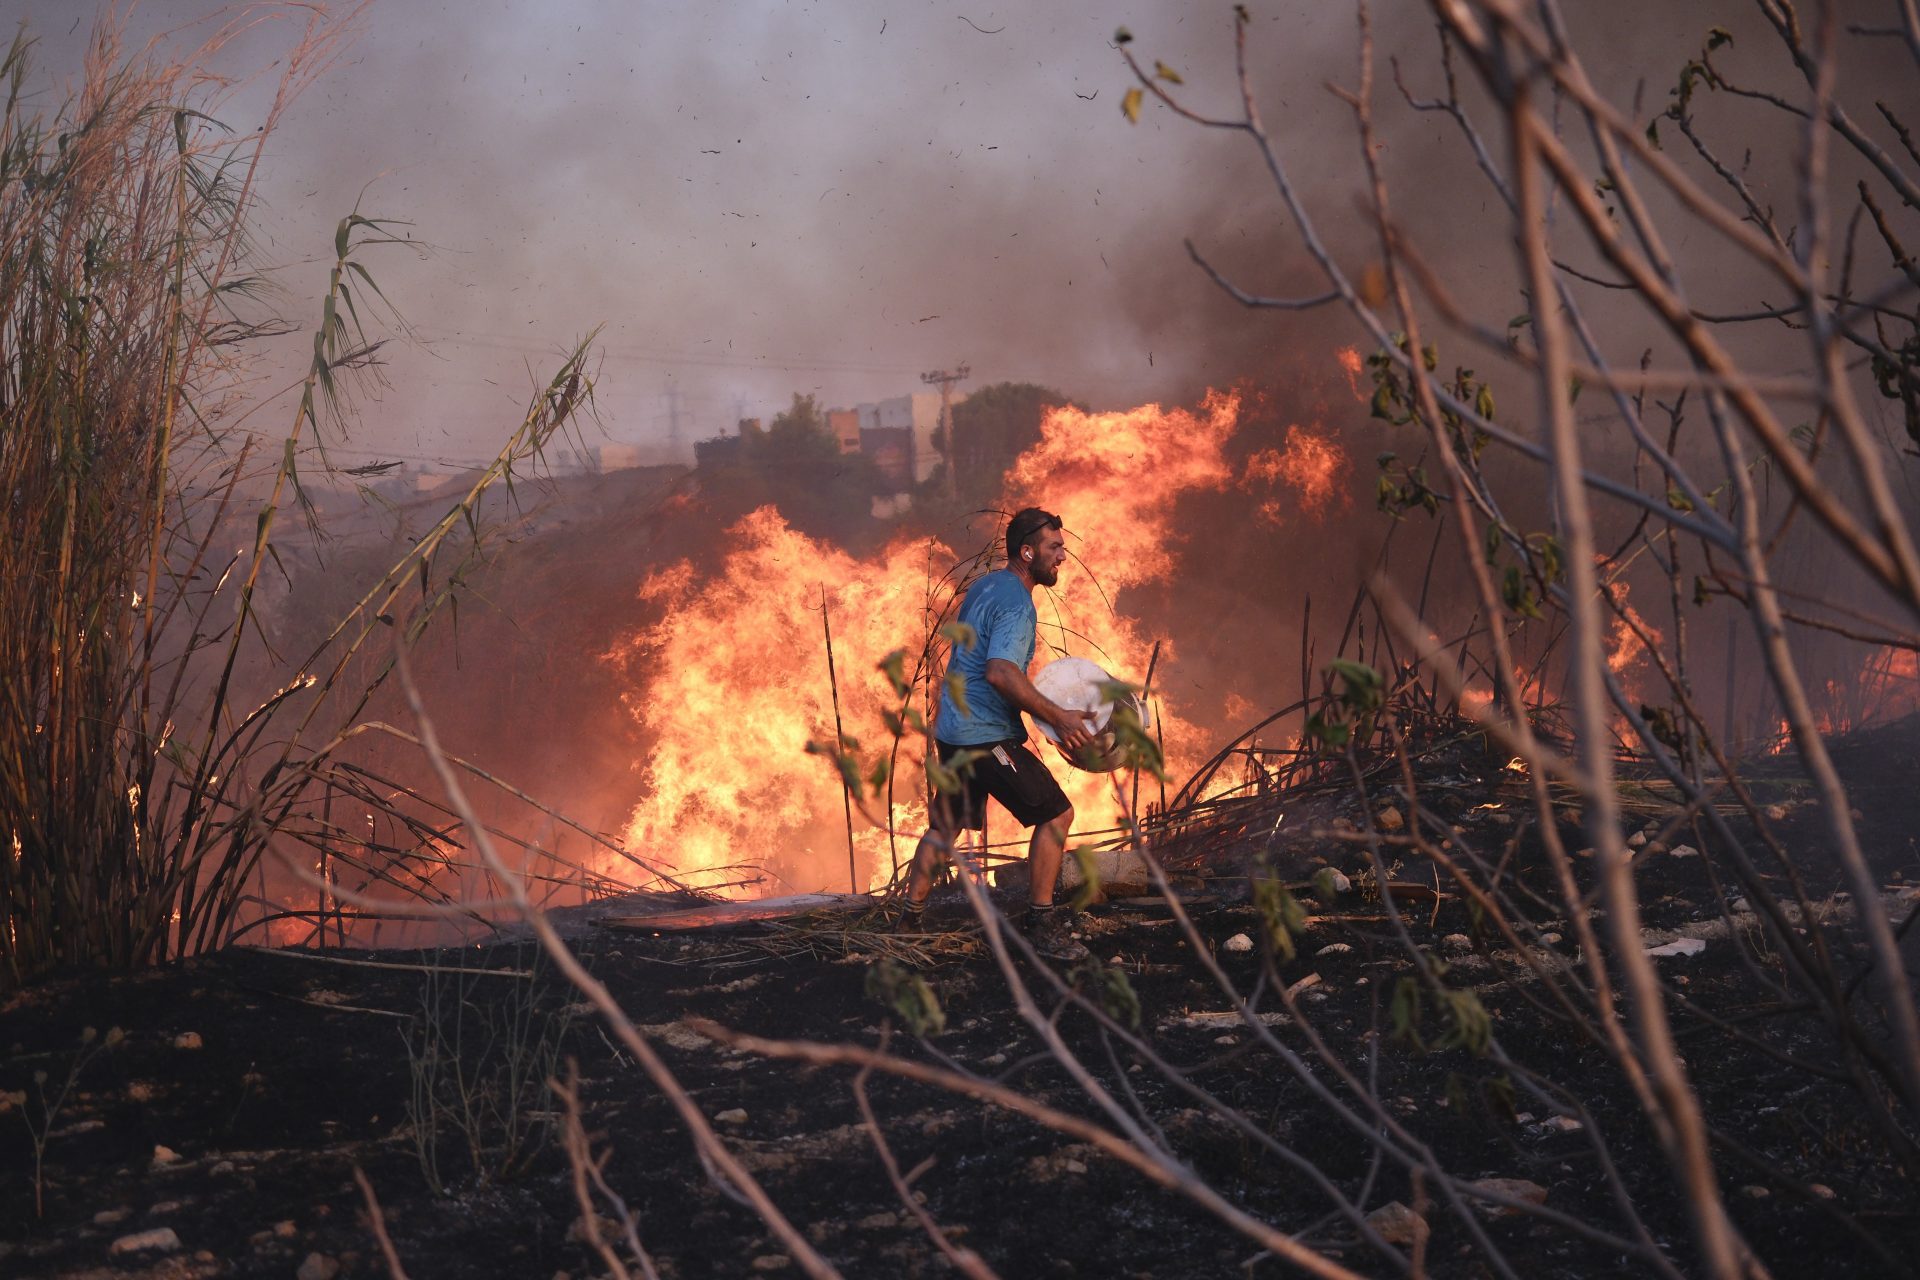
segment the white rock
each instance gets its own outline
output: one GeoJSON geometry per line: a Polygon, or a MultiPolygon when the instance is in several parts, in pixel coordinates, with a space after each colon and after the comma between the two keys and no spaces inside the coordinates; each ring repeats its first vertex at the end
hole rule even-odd
{"type": "MultiPolygon", "coordinates": [[[[1467,1190],[1488,1192],[1534,1204],[1544,1204],[1548,1195],[1546,1188],[1525,1179],[1490,1177],[1475,1180],[1467,1184],[1467,1190]]],[[[1498,1218],[1517,1214],[1519,1210],[1508,1205],[1482,1201],[1474,1207],[1487,1217],[1498,1218]]]]}
{"type": "Polygon", "coordinates": [[[202,1038],[198,1032],[187,1031],[177,1034],[171,1042],[173,1047],[178,1050],[199,1050],[203,1048],[202,1038]]]}
{"type": "Polygon", "coordinates": [[[746,1123],[748,1115],[744,1109],[738,1108],[733,1108],[717,1113],[714,1117],[714,1121],[721,1124],[738,1125],[746,1123]]]}
{"type": "Polygon", "coordinates": [[[639,1029],[644,1033],[682,1051],[713,1050],[714,1042],[690,1029],[683,1022],[675,1021],[661,1024],[643,1024],[639,1029]]]}
{"type": "Polygon", "coordinates": [[[1088,1166],[1080,1160],[1070,1158],[1065,1161],[1063,1166],[1066,1172],[1074,1174],[1083,1174],[1087,1172],[1088,1166]]]}
{"type": "Polygon", "coordinates": [[[170,1148],[162,1144],[155,1146],[151,1159],[151,1167],[156,1169],[166,1167],[175,1163],[179,1160],[178,1154],[170,1148]]]}
{"type": "Polygon", "coordinates": [[[93,1215],[92,1222],[98,1226],[108,1226],[116,1224],[128,1217],[131,1212],[130,1208],[122,1206],[97,1212],[93,1215]]]}
{"type": "Polygon", "coordinates": [[[1555,1115],[1549,1117],[1540,1124],[1542,1129],[1564,1133],[1580,1132],[1585,1127],[1581,1121],[1573,1117],[1562,1115],[1555,1115]]]}
{"type": "Polygon", "coordinates": [[[1310,988],[1317,987],[1322,981],[1321,976],[1315,971],[1304,976],[1289,986],[1288,991],[1289,995],[1297,996],[1310,988]]]}
{"type": "Polygon", "coordinates": [[[1319,956],[1337,955],[1350,953],[1353,949],[1350,944],[1336,942],[1327,945],[1319,949],[1315,954],[1319,956]]]}
{"type": "Polygon", "coordinates": [[[1472,949],[1472,939],[1466,935],[1459,933],[1451,933],[1442,938],[1442,946],[1448,951],[1466,951],[1472,949]]]}
{"type": "Polygon", "coordinates": [[[335,1280],[341,1269],[340,1262],[326,1254],[317,1252],[310,1252],[300,1264],[295,1273],[296,1280],[335,1280]]]}
{"type": "Polygon", "coordinates": [[[144,1252],[176,1252],[183,1246],[173,1228],[162,1227],[134,1233],[116,1239],[110,1246],[110,1255],[121,1256],[144,1252]]]}
{"type": "Polygon", "coordinates": [[[1375,824],[1381,831],[1390,833],[1401,830],[1405,825],[1405,819],[1398,808],[1388,805],[1377,811],[1375,815],[1375,824]]]}
{"type": "Polygon", "coordinates": [[[1646,954],[1653,957],[1688,957],[1700,954],[1706,949],[1706,940],[1696,938],[1680,938],[1664,945],[1649,949],[1646,954]]]}
{"type": "Polygon", "coordinates": [[[1636,832],[1626,838],[1625,844],[1628,848],[1637,849],[1644,847],[1648,841],[1647,835],[1643,832],[1636,832]]]}
{"type": "Polygon", "coordinates": [[[1557,945],[1563,941],[1563,937],[1560,933],[1552,931],[1544,932],[1540,937],[1540,941],[1545,945],[1551,946],[1557,945]]]}
{"type": "Polygon", "coordinates": [[[1222,945],[1223,950],[1233,953],[1243,953],[1250,952],[1253,948],[1253,942],[1249,935],[1243,932],[1235,934],[1224,941],[1222,945]]]}
{"type": "Polygon", "coordinates": [[[1836,1192],[1830,1187],[1821,1183],[1809,1184],[1808,1189],[1815,1197],[1825,1200],[1832,1200],[1836,1198],[1836,1192]]]}
{"type": "Polygon", "coordinates": [[[1684,843],[1675,845],[1670,851],[1671,856],[1677,858],[1693,858],[1699,856],[1699,851],[1692,846],[1684,843]]]}
{"type": "Polygon", "coordinates": [[[1393,1200],[1368,1214],[1366,1220],[1383,1239],[1392,1244],[1409,1247],[1424,1243],[1431,1231],[1425,1219],[1401,1202],[1393,1200]]]}
{"type": "Polygon", "coordinates": [[[751,1262],[751,1269],[756,1272],[767,1273],[787,1270],[792,1266],[790,1256],[783,1254],[770,1254],[756,1257],[751,1262]]]}

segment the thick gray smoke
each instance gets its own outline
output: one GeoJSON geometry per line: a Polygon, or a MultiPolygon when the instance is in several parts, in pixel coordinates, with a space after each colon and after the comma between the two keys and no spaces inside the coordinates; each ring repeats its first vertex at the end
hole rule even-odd
{"type": "MultiPolygon", "coordinates": [[[[1359,336],[1342,323],[1250,317],[1200,276],[1180,247],[1188,235],[1256,291],[1315,288],[1316,278],[1244,138],[1183,123],[1152,103],[1131,128],[1118,110],[1130,80],[1109,38],[1127,23],[1141,57],[1177,68],[1197,111],[1233,114],[1232,21],[1228,5],[1075,3],[996,9],[880,3],[638,6],[607,0],[539,4],[380,0],[363,13],[359,41],[292,110],[264,169],[264,241],[293,320],[320,290],[334,221],[351,209],[404,221],[436,254],[374,253],[368,261],[429,347],[390,351],[390,391],[366,412],[354,444],[370,452],[471,458],[488,452],[555,351],[598,324],[606,354],[601,408],[614,439],[682,445],[778,406],[795,389],[840,404],[918,389],[918,372],[970,360],[976,382],[1038,380],[1101,408],[1192,397],[1207,384],[1274,375],[1359,336]]],[[[1339,252],[1357,261],[1368,254],[1352,115],[1324,86],[1356,82],[1357,26],[1346,6],[1295,2],[1257,6],[1248,42],[1265,119],[1339,252]]],[[[1385,153],[1407,217],[1433,253],[1503,277],[1508,251],[1477,236],[1491,199],[1438,119],[1400,111],[1385,57],[1410,57],[1417,91],[1435,92],[1434,36],[1419,5],[1379,15],[1385,153]]],[[[1656,76],[1655,98],[1706,26],[1741,14],[1737,5],[1646,3],[1595,15],[1602,75],[1656,76]]],[[[90,15],[49,0],[24,4],[48,76],[70,74],[90,15]]],[[[132,14],[132,32],[205,35],[224,6],[205,0],[157,0],[132,14]]],[[[247,73],[284,50],[301,21],[293,9],[228,46],[221,65],[247,73]]],[[[223,112],[236,128],[251,125],[262,104],[259,89],[237,95],[223,112]]]]}

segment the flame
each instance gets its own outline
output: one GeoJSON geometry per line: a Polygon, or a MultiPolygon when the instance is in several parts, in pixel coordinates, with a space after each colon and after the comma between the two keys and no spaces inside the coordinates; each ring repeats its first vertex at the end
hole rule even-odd
{"type": "MultiPolygon", "coordinates": [[[[1328,434],[1316,434],[1295,424],[1287,428],[1284,449],[1269,448],[1256,452],[1247,463],[1241,484],[1249,489],[1257,479],[1270,485],[1283,481],[1295,490],[1294,508],[1318,521],[1337,497],[1343,509],[1352,501],[1345,482],[1351,470],[1350,458],[1328,434]]],[[[1259,510],[1263,519],[1278,525],[1286,509],[1277,497],[1264,500],[1259,510]]]]}
{"type": "MultiPolygon", "coordinates": [[[[625,697],[627,709],[654,743],[641,770],[646,797],[632,812],[624,838],[629,849],[675,868],[679,878],[697,887],[725,889],[751,864],[788,879],[808,862],[839,866],[838,884],[847,881],[845,819],[840,797],[820,761],[804,752],[809,741],[834,739],[834,713],[821,614],[823,598],[833,625],[842,724],[850,737],[879,744],[881,715],[896,700],[873,661],[902,644],[917,645],[929,631],[927,563],[952,559],[946,548],[917,542],[895,543],[869,564],[791,529],[773,507],[761,507],[725,531],[729,548],[718,573],[703,579],[687,561],[656,571],[642,583],[639,597],[663,610],[660,620],[609,655],[643,678],[625,697]]],[[[871,881],[876,850],[870,839],[858,862],[869,864],[860,882],[871,881]]]]}
{"type": "MultiPolygon", "coordinates": [[[[850,887],[843,801],[834,774],[805,744],[833,738],[834,718],[820,614],[823,600],[832,615],[841,725],[870,755],[891,742],[881,716],[898,701],[874,664],[893,649],[934,653],[914,695],[923,706],[927,683],[944,669],[942,646],[929,640],[954,598],[943,573],[960,558],[938,541],[900,541],[865,560],[792,530],[775,509],[765,506],[728,529],[720,571],[706,577],[685,561],[647,577],[639,595],[661,612],[658,620],[606,655],[636,678],[625,705],[652,744],[640,766],[643,795],[625,827],[627,848],[671,867],[684,883],[728,893],[850,887]]],[[[1150,405],[1114,414],[1055,408],[1043,421],[1040,442],[1015,462],[1001,508],[1040,505],[1061,514],[1073,556],[1056,587],[1037,592],[1037,663],[1068,652],[1090,657],[1118,678],[1144,682],[1153,642],[1136,620],[1115,612],[1110,603],[1129,587],[1165,578],[1174,567],[1172,502],[1185,491],[1226,489],[1233,477],[1222,448],[1238,424],[1239,398],[1212,392],[1196,412],[1150,405]]],[[[885,885],[925,824],[921,743],[904,740],[896,762],[891,827],[856,822],[853,887],[885,885]]],[[[1075,805],[1078,832],[1110,825],[1115,809],[1112,777],[1071,771],[1036,742],[1075,805]]],[[[1200,732],[1155,695],[1170,772],[1186,767],[1200,745],[1200,732]]],[[[1016,829],[997,806],[987,821],[995,839],[1016,829]]]]}
{"type": "MultiPolygon", "coordinates": [[[[1651,648],[1658,648],[1664,641],[1662,632],[1647,621],[1630,603],[1630,585],[1623,573],[1616,573],[1607,584],[1618,607],[1610,627],[1606,644],[1608,669],[1622,684],[1630,696],[1641,697],[1638,679],[1650,664],[1649,653],[1651,648]]],[[[1608,569],[1606,557],[1595,557],[1604,572],[1608,569]]]]}
{"type": "MultiPolygon", "coordinates": [[[[1893,646],[1882,646],[1872,650],[1852,677],[1826,679],[1808,688],[1814,726],[1821,735],[1836,735],[1887,722],[1920,710],[1920,653],[1893,646]]],[[[1784,718],[1778,724],[1770,750],[1777,754],[1792,749],[1791,726],[1784,718]]]]}
{"type": "Polygon", "coordinates": [[[1347,346],[1337,352],[1336,359],[1346,376],[1351,392],[1356,400],[1365,402],[1370,398],[1361,390],[1360,379],[1363,367],[1363,360],[1356,346],[1347,346]]]}

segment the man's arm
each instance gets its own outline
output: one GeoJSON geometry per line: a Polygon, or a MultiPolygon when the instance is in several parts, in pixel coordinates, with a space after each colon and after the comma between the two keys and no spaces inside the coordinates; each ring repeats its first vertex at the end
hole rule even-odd
{"type": "Polygon", "coordinates": [[[1093,740],[1091,713],[1071,711],[1046,698],[1017,665],[1005,659],[994,658],[988,661],[985,672],[986,682],[1009,703],[1051,726],[1060,737],[1061,744],[1071,757],[1093,740]]]}

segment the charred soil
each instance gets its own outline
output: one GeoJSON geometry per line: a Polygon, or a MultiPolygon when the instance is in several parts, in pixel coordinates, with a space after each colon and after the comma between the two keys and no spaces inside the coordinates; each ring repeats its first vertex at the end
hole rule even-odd
{"type": "MultiPolygon", "coordinates": [[[[546,1131],[555,1103],[505,1081],[577,1063],[586,1126],[663,1277],[799,1272],[759,1218],[703,1167],[670,1104],[527,941],[441,952],[284,954],[238,949],[131,976],[68,976],[15,995],[1,1012],[0,1215],[8,1275],[292,1276],[386,1274],[353,1170],[369,1178],[406,1272],[415,1278],[602,1274],[604,1266],[584,1241],[568,1163],[546,1131]],[[115,1242],[165,1228],[157,1248],[115,1251],[115,1242]]],[[[1073,1006],[1057,1022],[1081,1060],[1164,1145],[1229,1199],[1368,1275],[1392,1272],[1315,1188],[1299,1157],[1367,1210],[1399,1200],[1432,1224],[1423,1262],[1432,1275],[1489,1275],[1479,1230],[1522,1276],[1611,1276],[1651,1270],[1570,1222],[1628,1237],[1618,1194],[1631,1194],[1652,1240],[1688,1275],[1698,1270],[1661,1146],[1602,1049],[1570,1031],[1540,980],[1454,896],[1415,893],[1434,868],[1395,863],[1383,897],[1357,834],[1382,807],[1426,810],[1495,852],[1510,846],[1514,875],[1553,901],[1515,781],[1462,749],[1423,760],[1415,805],[1388,771],[1363,808],[1351,790],[1255,797],[1216,818],[1217,839],[1178,876],[1199,945],[1266,1017],[1241,1017],[1163,900],[1113,900],[1080,917],[1085,944],[1138,997],[1139,1035],[1179,1073],[1171,1080],[1073,1006]],[[1450,1211],[1357,1132],[1321,1089],[1427,1146],[1456,1177],[1524,1179],[1557,1217],[1450,1211]],[[1479,1001],[1504,1052],[1552,1080],[1564,1104],[1550,1107],[1465,1043],[1431,1002],[1409,1010],[1400,984],[1413,973],[1403,928],[1479,1001]],[[1294,880],[1307,911],[1289,960],[1274,956],[1246,874],[1262,858],[1294,880]],[[1312,1050],[1277,988],[1381,1104],[1371,1113],[1312,1050]]],[[[688,932],[576,925],[573,942],[742,1161],[822,1254],[849,1275],[939,1275],[950,1268],[892,1191],[843,1067],[809,1068],[721,1046],[698,1032],[700,1020],[767,1039],[861,1044],[980,1074],[1095,1123],[1107,1123],[1023,1021],[957,890],[944,889],[925,935],[891,933],[858,909],[688,932]],[[946,1029],[920,1043],[869,990],[868,969],[885,957],[917,970],[938,998],[946,1029]]],[[[1659,959],[1693,1078],[1717,1137],[1720,1175],[1734,1218],[1775,1274],[1906,1275],[1920,1241],[1914,1194],[1842,1081],[1788,1066],[1828,1054],[1819,1026],[1771,1007],[1769,958],[1704,858],[1657,830],[1637,858],[1649,947],[1695,938],[1703,949],[1659,959]]],[[[1212,1216],[1089,1146],[998,1109],[876,1072],[865,1086],[896,1160],[945,1234],[1005,1276],[1210,1276],[1285,1270],[1212,1216]]],[[[1840,749],[1893,905],[1916,878],[1912,724],[1840,749]]],[[[1815,851],[1822,825],[1784,769],[1773,784],[1788,838],[1815,851]]],[[[1535,960],[1575,959],[1574,930],[1562,922],[1534,938],[1535,960]]],[[[1833,880],[1810,887],[1829,911],[1854,909],[1833,880]]],[[[1021,961],[1049,1011],[1051,989],[1021,961]]]]}

